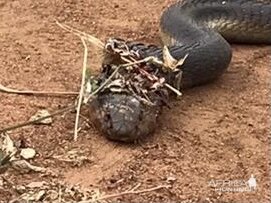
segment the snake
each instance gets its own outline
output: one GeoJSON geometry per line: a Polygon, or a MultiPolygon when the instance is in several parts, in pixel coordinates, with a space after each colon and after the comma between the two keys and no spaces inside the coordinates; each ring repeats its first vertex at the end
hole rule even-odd
{"type": "MultiPolygon", "coordinates": [[[[160,34],[163,45],[168,47],[170,53],[174,59],[179,60],[188,55],[182,66],[182,77],[180,88],[185,89],[209,83],[220,77],[228,69],[232,56],[231,43],[262,44],[271,44],[271,0],[184,0],[175,3],[166,8],[160,19],[160,34]]],[[[107,92],[99,94],[95,100],[91,103],[91,117],[94,117],[95,124],[106,137],[113,141],[131,142],[146,137],[154,132],[157,127],[157,120],[160,114],[161,106],[159,102],[153,107],[145,107],[137,98],[132,95],[121,93],[107,92]]],[[[142,58],[152,56],[162,59],[163,50],[161,45],[148,45],[143,43],[133,42],[127,42],[130,49],[136,51],[142,58]]],[[[169,77],[169,82],[174,79],[169,77]]]]}

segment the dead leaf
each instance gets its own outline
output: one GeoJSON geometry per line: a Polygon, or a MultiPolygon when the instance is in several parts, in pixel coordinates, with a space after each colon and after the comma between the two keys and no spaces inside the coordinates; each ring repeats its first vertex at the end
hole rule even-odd
{"type": "Polygon", "coordinates": [[[42,182],[32,182],[27,185],[28,188],[40,188],[46,184],[46,182],[44,181],[40,181],[42,182]]]}
{"type": "MultiPolygon", "coordinates": [[[[50,116],[50,112],[49,114],[48,110],[43,109],[45,110],[40,110],[34,115],[30,118],[30,121],[34,121],[43,117],[45,117],[50,116]]],[[[35,124],[39,124],[48,125],[52,124],[53,121],[51,117],[47,118],[37,122],[35,122],[35,124]]]]}
{"type": "Polygon", "coordinates": [[[15,148],[14,143],[8,135],[6,134],[5,138],[1,147],[1,148],[5,153],[6,155],[14,153],[17,151],[16,146],[15,148]]]}
{"type": "Polygon", "coordinates": [[[174,71],[174,70],[180,66],[182,66],[184,62],[188,56],[188,54],[185,55],[182,59],[178,60],[175,59],[171,54],[167,46],[164,46],[163,50],[163,54],[164,66],[165,68],[169,68],[169,69],[174,71]]]}
{"type": "Polygon", "coordinates": [[[25,193],[22,195],[21,195],[20,199],[27,201],[27,202],[32,201],[41,201],[44,196],[46,193],[46,191],[42,190],[37,192],[30,191],[29,193],[25,193]]]}
{"type": "Polygon", "coordinates": [[[31,164],[24,160],[16,160],[18,161],[13,161],[12,163],[12,167],[17,170],[24,172],[29,172],[31,171],[44,173],[47,172],[46,168],[35,166],[31,164]]]}

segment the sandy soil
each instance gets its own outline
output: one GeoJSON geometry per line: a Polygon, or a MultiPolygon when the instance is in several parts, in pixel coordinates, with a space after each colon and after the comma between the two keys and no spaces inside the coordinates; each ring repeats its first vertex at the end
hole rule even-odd
{"type": "MultiPolygon", "coordinates": [[[[8,132],[13,140],[34,148],[39,153],[31,163],[54,170],[54,176],[47,176],[37,173],[20,173],[11,169],[0,175],[15,185],[24,185],[36,181],[61,181],[69,185],[79,185],[83,188],[97,189],[106,194],[118,193],[140,184],[139,190],[164,185],[171,185],[170,188],[137,195],[128,195],[110,199],[109,202],[117,200],[128,202],[156,202],[167,201],[190,202],[270,202],[270,174],[269,145],[269,116],[270,104],[269,100],[270,74],[270,46],[249,46],[233,45],[234,57],[229,69],[222,78],[212,84],[185,91],[182,99],[172,103],[172,108],[165,111],[156,133],[141,144],[125,145],[108,141],[92,127],[83,122],[78,143],[72,141],[75,113],[69,113],[55,118],[52,126],[30,126],[8,132]],[[256,177],[258,185],[256,192],[220,192],[210,185],[211,181],[223,181],[248,180],[253,173],[256,177]],[[66,154],[73,149],[88,157],[89,161],[78,166],[53,157],[66,154]]],[[[150,43],[159,44],[158,23],[161,12],[171,2],[167,0],[110,0],[83,0],[79,1],[71,0],[52,1],[48,0],[1,0],[0,5],[0,84],[19,89],[62,91],[79,91],[83,52],[81,41],[72,34],[65,32],[54,23],[55,19],[103,39],[113,36],[150,43]]],[[[47,109],[52,112],[73,103],[75,98],[71,97],[64,98],[11,95],[0,93],[0,128],[27,120],[38,110],[47,109]]],[[[12,187],[0,187],[0,201],[7,201],[19,196],[12,187]]],[[[90,66],[97,71],[99,67],[97,57],[92,57],[90,66]]],[[[90,49],[91,54],[96,50],[90,49]]]]}

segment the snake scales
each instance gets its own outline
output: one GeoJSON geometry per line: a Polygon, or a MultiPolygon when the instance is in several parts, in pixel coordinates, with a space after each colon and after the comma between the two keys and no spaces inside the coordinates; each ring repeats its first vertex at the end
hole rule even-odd
{"type": "MultiPolygon", "coordinates": [[[[219,77],[227,68],[231,60],[232,54],[231,48],[228,42],[232,42],[256,44],[271,44],[271,0],[184,0],[170,6],[162,15],[160,24],[161,36],[163,43],[168,46],[171,54],[175,59],[180,59],[189,54],[182,67],[183,75],[182,73],[181,88],[187,88],[204,84],[212,81],[219,77]]],[[[105,92],[98,95],[98,97],[91,103],[92,115],[97,126],[109,139],[120,141],[130,142],[146,136],[154,131],[156,126],[156,121],[160,113],[162,102],[158,99],[154,106],[149,107],[142,104],[137,98],[130,94],[125,93],[105,92]]],[[[141,43],[127,42],[130,50],[137,51],[142,58],[150,56],[155,56],[162,59],[162,48],[157,46],[149,46],[141,43]]],[[[171,77],[165,76],[170,83],[173,79],[171,77]]]]}

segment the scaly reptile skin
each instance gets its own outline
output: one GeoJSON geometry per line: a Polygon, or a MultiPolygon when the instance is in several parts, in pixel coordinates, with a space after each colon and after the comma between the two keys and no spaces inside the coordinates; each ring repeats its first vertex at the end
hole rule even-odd
{"type": "MultiPolygon", "coordinates": [[[[182,67],[183,73],[181,88],[187,88],[204,84],[213,81],[223,74],[229,65],[232,55],[231,47],[228,42],[233,42],[255,44],[271,44],[271,0],[186,0],[172,5],[162,14],[160,26],[162,42],[169,47],[170,52],[175,59],[180,59],[189,54],[182,67]]],[[[91,106],[96,115],[95,122],[104,135],[113,140],[130,142],[146,136],[154,131],[161,106],[146,110],[144,106],[135,98],[131,95],[120,94],[116,93],[109,93],[107,94],[100,94],[91,106]]],[[[138,51],[143,58],[149,56],[156,56],[162,59],[162,49],[159,47],[130,42],[128,44],[131,49],[138,51]]]]}

